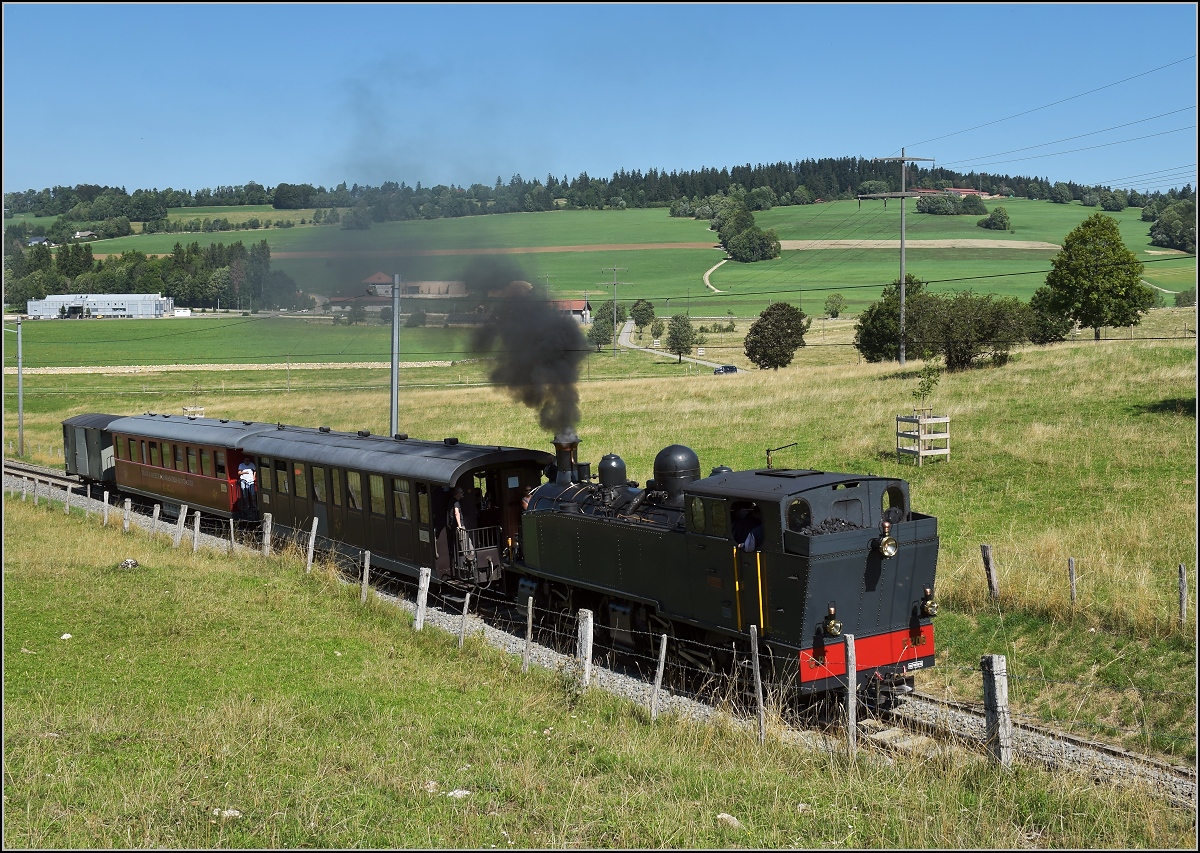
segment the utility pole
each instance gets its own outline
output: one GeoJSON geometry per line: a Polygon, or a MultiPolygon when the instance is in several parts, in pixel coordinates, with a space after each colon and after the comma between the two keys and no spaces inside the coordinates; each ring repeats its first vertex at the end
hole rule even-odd
{"type": "Polygon", "coordinates": [[[901,157],[874,158],[877,162],[901,162],[901,192],[859,195],[858,199],[869,198],[884,198],[896,198],[900,199],[900,280],[899,288],[900,306],[899,329],[899,365],[905,366],[905,205],[905,198],[920,196],[916,193],[905,192],[906,172],[906,162],[911,161],[933,161],[934,158],[905,157],[905,148],[901,148],[901,157]]]}
{"type": "Polygon", "coordinates": [[[616,289],[618,284],[626,284],[617,281],[616,273],[619,271],[626,271],[626,268],[606,268],[601,271],[609,271],[613,272],[613,280],[612,284],[613,290],[613,307],[612,311],[613,325],[613,355],[616,356],[617,348],[617,312],[616,289]]]}
{"type": "Polygon", "coordinates": [[[391,365],[390,422],[391,435],[395,436],[399,431],[398,418],[399,349],[400,295],[400,284],[401,278],[400,274],[395,274],[392,289],[392,322],[391,365]]]}

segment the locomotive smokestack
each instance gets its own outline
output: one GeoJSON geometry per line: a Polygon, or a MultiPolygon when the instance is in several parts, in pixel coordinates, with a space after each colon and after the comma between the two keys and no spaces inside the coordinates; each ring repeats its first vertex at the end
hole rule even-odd
{"type": "Polygon", "coordinates": [[[579,438],[570,426],[555,435],[553,443],[556,453],[556,465],[557,473],[555,483],[561,485],[568,485],[577,481],[577,457],[579,438]]]}

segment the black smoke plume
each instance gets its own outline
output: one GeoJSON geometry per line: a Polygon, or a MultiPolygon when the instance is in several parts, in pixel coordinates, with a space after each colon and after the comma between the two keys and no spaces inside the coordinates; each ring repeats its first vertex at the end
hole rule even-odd
{"type": "Polygon", "coordinates": [[[572,428],[580,419],[579,397],[576,385],[580,365],[588,351],[588,344],[575,320],[559,311],[551,302],[542,288],[530,284],[522,270],[506,259],[480,258],[472,263],[463,278],[468,292],[491,318],[472,334],[472,348],[475,353],[495,355],[497,364],[490,374],[491,381],[505,387],[515,399],[538,411],[541,426],[555,434],[572,428]]]}

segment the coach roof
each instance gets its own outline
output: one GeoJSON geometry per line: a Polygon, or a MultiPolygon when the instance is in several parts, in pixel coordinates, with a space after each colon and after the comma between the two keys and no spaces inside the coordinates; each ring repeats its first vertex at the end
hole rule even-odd
{"type": "Polygon", "coordinates": [[[182,443],[206,444],[240,450],[244,453],[412,478],[438,484],[451,485],[469,471],[484,467],[529,463],[544,466],[555,460],[549,452],[519,448],[385,437],[276,424],[158,415],[144,415],[115,420],[110,427],[111,431],[182,443]]]}

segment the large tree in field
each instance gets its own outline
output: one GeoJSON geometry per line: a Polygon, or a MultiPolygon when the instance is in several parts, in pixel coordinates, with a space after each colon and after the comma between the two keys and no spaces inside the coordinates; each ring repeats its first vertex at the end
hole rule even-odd
{"type": "Polygon", "coordinates": [[[630,312],[640,335],[643,329],[652,324],[655,318],[655,312],[652,303],[645,299],[638,299],[631,307],[630,312]]]}
{"type": "Polygon", "coordinates": [[[679,355],[679,363],[681,363],[683,354],[690,354],[697,341],[697,333],[691,322],[689,317],[683,314],[676,314],[671,318],[667,331],[667,337],[665,347],[667,351],[679,355]]]}
{"type": "Polygon", "coordinates": [[[811,319],[807,319],[803,311],[785,302],[775,302],[763,311],[751,326],[745,339],[744,346],[747,358],[761,369],[777,369],[790,364],[797,349],[804,345],[804,335],[811,324],[811,319]]]}
{"type": "Polygon", "coordinates": [[[1140,281],[1144,266],[1123,243],[1116,220],[1099,212],[1080,224],[1064,240],[1062,250],[1051,260],[1052,268],[1045,281],[1049,291],[1049,307],[1057,313],[1093,330],[1095,339],[1099,341],[1101,326],[1133,326],[1155,303],[1153,290],[1140,281]]]}

